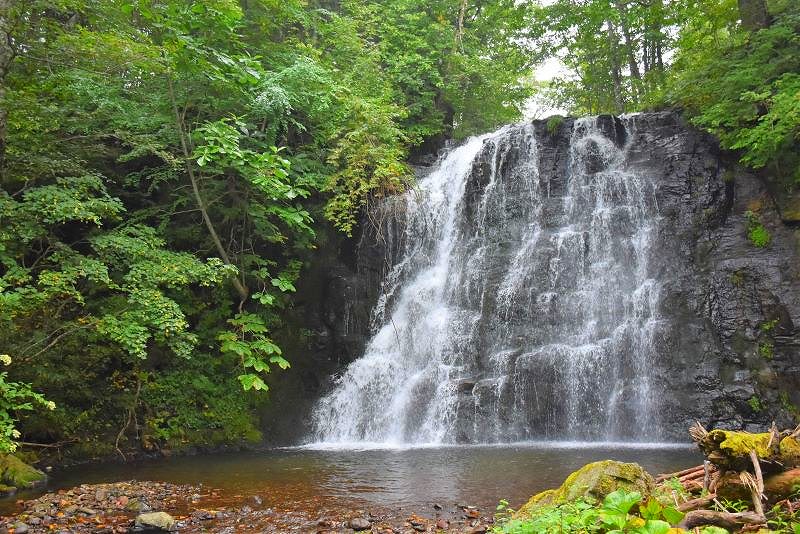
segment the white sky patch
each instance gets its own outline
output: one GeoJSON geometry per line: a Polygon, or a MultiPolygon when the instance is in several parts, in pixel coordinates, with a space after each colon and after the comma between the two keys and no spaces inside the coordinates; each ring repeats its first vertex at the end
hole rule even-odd
{"type": "MultiPolygon", "coordinates": [[[[539,96],[532,96],[526,103],[523,109],[523,115],[525,119],[539,119],[548,117],[554,115],[567,115],[567,110],[560,108],[553,107],[539,96]]],[[[558,58],[552,57],[546,60],[537,67],[534,72],[534,77],[536,81],[542,82],[549,81],[557,77],[563,77],[569,73],[567,67],[558,58]]]]}

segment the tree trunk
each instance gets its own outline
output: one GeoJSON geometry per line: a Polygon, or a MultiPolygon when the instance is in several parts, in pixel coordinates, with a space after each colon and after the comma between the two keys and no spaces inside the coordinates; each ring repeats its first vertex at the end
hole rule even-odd
{"type": "MultiPolygon", "coordinates": [[[[204,223],[221,258],[225,264],[234,265],[231,261],[227,252],[214,226],[208,213],[207,208],[199,188],[198,181],[193,168],[187,135],[183,120],[179,111],[175,97],[172,79],[171,76],[168,81],[169,96],[171,101],[175,118],[175,124],[180,138],[181,146],[185,160],[186,168],[188,174],[195,199],[202,216],[204,223]]],[[[239,310],[241,312],[246,301],[249,296],[249,290],[242,281],[235,277],[231,280],[240,297],[239,310]]]]}
{"type": "Polygon", "coordinates": [[[0,0],[0,177],[4,175],[5,165],[6,141],[6,131],[8,115],[6,99],[6,84],[5,80],[13,60],[16,54],[12,43],[11,28],[11,16],[12,0],[0,0]]]}
{"type": "Polygon", "coordinates": [[[619,40],[612,22],[607,20],[608,27],[607,34],[609,52],[611,75],[613,84],[615,111],[618,113],[624,113],[624,103],[622,91],[622,82],[620,68],[620,64],[618,56],[618,48],[619,40]]]}
{"type": "Polygon", "coordinates": [[[771,19],[768,13],[765,0],[738,0],[738,4],[741,20],[742,27],[749,31],[755,31],[769,27],[771,23],[771,19]]]}
{"type": "Polygon", "coordinates": [[[615,4],[620,16],[620,27],[624,36],[626,53],[630,72],[633,81],[634,93],[634,97],[638,97],[641,90],[641,82],[642,78],[640,72],[634,49],[635,44],[633,41],[627,19],[628,16],[627,7],[624,0],[615,0],[615,4]]]}
{"type": "MultiPolygon", "coordinates": [[[[792,495],[798,485],[800,485],[800,468],[795,468],[789,470],[765,476],[763,481],[764,487],[763,493],[768,496],[768,503],[774,503],[787,498],[792,495]]],[[[718,483],[718,495],[727,499],[747,499],[750,495],[750,490],[740,479],[738,473],[733,472],[725,475],[718,483]]]]}
{"type": "Polygon", "coordinates": [[[460,4],[459,12],[458,16],[456,32],[454,42],[454,51],[459,48],[463,53],[463,41],[464,21],[467,5],[467,0],[462,0],[460,4]]]}

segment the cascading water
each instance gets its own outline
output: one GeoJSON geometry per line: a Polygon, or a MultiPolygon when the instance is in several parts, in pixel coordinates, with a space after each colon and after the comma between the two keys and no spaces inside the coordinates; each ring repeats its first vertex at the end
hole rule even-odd
{"type": "Polygon", "coordinates": [[[641,440],[657,438],[645,430],[657,428],[658,411],[649,370],[658,359],[658,336],[664,321],[658,316],[659,284],[648,266],[658,214],[653,185],[647,177],[626,168],[626,141],[635,129],[635,118],[607,121],[590,118],[573,123],[568,160],[560,173],[545,168],[548,132],[526,125],[511,126],[469,141],[453,151],[405,197],[402,248],[384,282],[381,297],[373,313],[374,333],[363,356],[349,365],[329,393],[318,402],[314,412],[314,441],[333,443],[371,442],[397,444],[518,441],[523,440],[641,440]]]}

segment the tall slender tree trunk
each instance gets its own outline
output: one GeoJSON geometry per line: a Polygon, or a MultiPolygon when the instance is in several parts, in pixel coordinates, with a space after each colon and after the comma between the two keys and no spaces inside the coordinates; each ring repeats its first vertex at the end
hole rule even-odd
{"type": "Polygon", "coordinates": [[[467,5],[467,0],[461,0],[458,17],[455,37],[454,44],[454,50],[457,48],[463,52],[463,43],[464,21],[467,5]]]}
{"type": "Polygon", "coordinates": [[[771,19],[768,13],[765,0],[738,0],[738,6],[740,14],[742,27],[747,30],[751,31],[755,31],[769,27],[771,23],[771,19]]]}
{"type": "Polygon", "coordinates": [[[619,40],[612,22],[607,21],[608,28],[607,35],[609,51],[611,75],[613,84],[613,90],[615,110],[618,113],[624,113],[624,102],[622,84],[622,80],[619,57],[618,58],[619,44],[619,40]]]}
{"type": "Polygon", "coordinates": [[[6,98],[6,78],[12,62],[16,54],[13,44],[11,32],[11,11],[13,0],[0,0],[0,177],[4,176],[5,168],[6,140],[7,131],[8,109],[6,98]]]}
{"type": "Polygon", "coordinates": [[[625,47],[630,73],[632,79],[633,95],[635,99],[640,96],[642,79],[635,53],[635,47],[628,22],[628,12],[625,0],[615,0],[615,6],[620,15],[620,25],[625,41],[625,47]]]}
{"type": "MultiPolygon", "coordinates": [[[[178,132],[187,172],[195,199],[202,216],[203,221],[222,260],[228,265],[233,265],[227,252],[212,222],[199,186],[192,162],[187,133],[175,96],[173,83],[171,75],[168,80],[168,87],[169,95],[174,114],[176,128],[178,132]]],[[[240,298],[239,309],[240,313],[249,295],[249,290],[239,278],[233,277],[232,282],[240,298]]]]}

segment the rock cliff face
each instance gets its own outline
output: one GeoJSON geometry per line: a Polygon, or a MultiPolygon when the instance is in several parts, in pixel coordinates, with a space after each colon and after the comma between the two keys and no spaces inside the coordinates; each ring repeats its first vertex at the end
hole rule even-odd
{"type": "MultiPolygon", "coordinates": [[[[623,384],[612,402],[652,406],[644,418],[591,406],[599,398],[591,393],[539,402],[539,395],[558,396],[550,383],[568,380],[559,372],[559,355],[545,357],[537,352],[539,345],[562,347],[549,337],[584,318],[557,307],[581,307],[581,290],[560,292],[562,303],[543,311],[541,294],[528,302],[530,309],[518,316],[511,309],[498,316],[502,280],[489,268],[478,287],[484,296],[477,304],[461,297],[463,309],[480,309],[479,317],[507,317],[510,326],[499,335],[494,324],[479,324],[478,342],[471,342],[467,375],[452,376],[456,425],[449,429],[450,441],[490,441],[503,438],[495,432],[509,432],[514,439],[581,437],[581,432],[564,433],[558,429],[564,422],[607,417],[587,431],[590,438],[603,439],[603,426],[654,425],[658,431],[611,433],[613,439],[685,439],[687,426],[696,419],[711,427],[759,428],[773,420],[788,427],[800,403],[800,271],[797,230],[782,221],[775,201],[760,178],[737,165],[733,156],[721,152],[713,138],[687,125],[678,114],[665,112],[623,118],[600,116],[593,124],[604,140],[586,142],[576,171],[576,131],[584,124],[568,118],[561,122],[538,121],[509,131],[502,142],[489,139],[476,157],[466,181],[459,231],[464,235],[491,234],[487,227],[502,224],[503,232],[490,238],[499,255],[507,254],[503,240],[526,224],[528,198],[520,188],[505,188],[502,203],[487,207],[488,185],[496,179],[508,184],[531,157],[538,188],[547,192],[538,212],[544,229],[560,225],[560,235],[575,224],[560,222],[553,199],[565,199],[577,171],[591,181],[610,165],[606,143],[624,153],[623,171],[631,176],[648,176],[642,218],[647,223],[646,278],[658,281],[658,299],[650,298],[652,322],[631,323],[628,311],[619,311],[625,325],[656,326],[645,355],[637,333],[627,333],[604,348],[603,367],[617,354],[615,375],[623,384]],[[487,401],[481,387],[499,391],[496,341],[502,339],[513,348],[502,356],[512,363],[513,393],[498,393],[487,401]],[[647,374],[646,397],[637,388],[637,379],[647,374]],[[482,434],[491,410],[495,428],[482,434]],[[508,214],[498,223],[491,212],[508,214]],[[646,372],[636,362],[649,359],[646,372]]],[[[298,296],[296,315],[309,329],[305,344],[294,346],[293,371],[299,379],[277,383],[274,405],[266,415],[267,434],[278,442],[299,441],[308,431],[307,421],[314,402],[333,387],[329,377],[343,372],[345,365],[358,358],[398,298],[391,288],[398,280],[385,280],[409,247],[404,199],[393,199],[374,211],[357,242],[334,238],[323,244],[298,296]],[[383,300],[378,314],[372,311],[379,299],[383,300]]],[[[581,231],[586,258],[597,239],[590,229],[581,231]]],[[[625,248],[609,266],[625,278],[625,248]]],[[[546,255],[549,267],[564,257],[557,247],[546,255]]],[[[575,387],[585,388],[593,382],[572,377],[575,387]]],[[[601,372],[585,366],[578,369],[583,376],[601,372]]],[[[591,329],[605,320],[596,310],[591,329]]],[[[602,234],[618,244],[620,233],[602,234]]],[[[611,272],[606,283],[614,283],[618,274],[611,272]]],[[[601,287],[593,293],[595,299],[604,295],[601,287]]],[[[526,276],[538,277],[535,265],[526,276]]]]}

